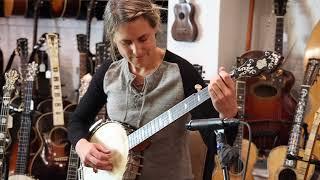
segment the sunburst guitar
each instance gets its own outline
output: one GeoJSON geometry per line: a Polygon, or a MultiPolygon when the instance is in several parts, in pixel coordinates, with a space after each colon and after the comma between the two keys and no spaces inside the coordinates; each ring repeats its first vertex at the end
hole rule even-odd
{"type": "MultiPolygon", "coordinates": [[[[141,167],[141,161],[137,163],[136,159],[131,156],[128,157],[129,152],[145,143],[149,138],[175,121],[188,112],[204,102],[205,101],[210,98],[207,87],[188,97],[184,100],[169,109],[148,123],[136,130],[128,133],[123,126],[116,122],[109,122],[99,121],[94,124],[90,129],[89,141],[91,142],[98,143],[110,148],[113,155],[113,171],[107,171],[99,170],[96,174],[91,167],[83,167],[83,174],[84,180],[119,180],[127,177],[131,179],[136,179],[139,175],[141,167]]],[[[269,51],[263,51],[261,58],[251,59],[246,59],[244,64],[230,72],[231,77],[234,79],[256,76],[263,72],[269,73],[273,71],[282,63],[283,57],[277,53],[269,51]]]]}

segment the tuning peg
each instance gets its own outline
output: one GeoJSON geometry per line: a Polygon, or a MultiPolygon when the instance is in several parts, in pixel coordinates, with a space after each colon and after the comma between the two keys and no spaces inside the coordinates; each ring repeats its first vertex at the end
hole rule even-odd
{"type": "Polygon", "coordinates": [[[202,88],[202,86],[200,84],[196,84],[194,87],[197,91],[198,93],[202,88]]]}

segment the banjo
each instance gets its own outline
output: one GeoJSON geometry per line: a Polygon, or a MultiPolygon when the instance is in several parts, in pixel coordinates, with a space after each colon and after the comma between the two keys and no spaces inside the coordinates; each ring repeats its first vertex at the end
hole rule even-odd
{"type": "MultiPolygon", "coordinates": [[[[142,160],[141,155],[134,154],[137,153],[132,150],[146,140],[175,121],[179,118],[210,98],[208,91],[208,86],[200,91],[193,94],[171,108],[135,131],[131,129],[131,132],[127,132],[129,128],[118,122],[112,121],[98,121],[94,124],[93,124],[89,130],[89,136],[88,140],[93,143],[98,143],[110,149],[112,154],[112,161],[113,167],[112,171],[99,170],[94,172],[93,168],[84,166],[82,163],[79,170],[80,179],[89,180],[107,180],[135,179],[139,176],[142,165],[142,160]]],[[[243,65],[231,71],[230,74],[233,79],[244,78],[249,78],[264,73],[270,73],[276,69],[283,61],[283,57],[278,53],[270,51],[253,51],[257,53],[259,58],[250,58],[244,59],[243,65]]]]}

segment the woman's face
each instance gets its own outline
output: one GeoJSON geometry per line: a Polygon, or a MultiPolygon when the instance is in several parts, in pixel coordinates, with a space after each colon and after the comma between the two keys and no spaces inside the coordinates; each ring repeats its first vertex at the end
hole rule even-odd
{"type": "Polygon", "coordinates": [[[155,35],[157,31],[156,28],[152,28],[147,20],[146,21],[143,17],[139,17],[133,21],[126,23],[121,24],[115,33],[114,40],[116,44],[120,54],[124,57],[129,60],[129,62],[136,66],[139,66],[149,62],[153,55],[155,54],[156,50],[156,40],[155,35]]]}

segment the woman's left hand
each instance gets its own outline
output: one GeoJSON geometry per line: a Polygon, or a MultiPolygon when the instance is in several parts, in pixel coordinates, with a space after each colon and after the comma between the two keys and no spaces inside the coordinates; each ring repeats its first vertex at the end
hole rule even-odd
{"type": "Polygon", "coordinates": [[[219,67],[219,73],[210,80],[210,85],[209,83],[208,88],[212,103],[215,108],[219,113],[220,118],[229,118],[234,117],[237,113],[237,103],[236,98],[235,83],[232,79],[230,75],[225,70],[222,66],[220,69],[219,67]]]}

